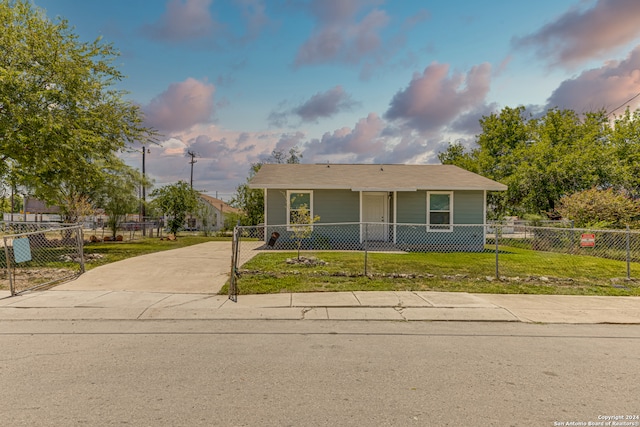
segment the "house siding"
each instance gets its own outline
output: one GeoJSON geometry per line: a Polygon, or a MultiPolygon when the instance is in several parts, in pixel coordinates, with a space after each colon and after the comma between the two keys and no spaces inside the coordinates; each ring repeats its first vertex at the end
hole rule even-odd
{"type": "MultiPolygon", "coordinates": [[[[447,232],[429,231],[427,227],[427,191],[396,192],[396,220],[395,237],[390,227],[390,239],[400,247],[410,251],[480,251],[484,249],[484,230],[481,225],[484,221],[484,191],[453,191],[453,230],[447,232]],[[457,226],[466,224],[479,226],[457,226]]],[[[313,190],[313,215],[321,217],[317,224],[334,224],[355,223],[351,225],[317,227],[312,237],[303,243],[303,248],[307,246],[322,249],[336,247],[358,249],[360,245],[360,192],[348,190],[313,190]]],[[[295,249],[293,233],[287,229],[287,206],[286,191],[269,189],[267,193],[267,229],[265,240],[274,232],[280,234],[275,249],[295,249]]]]}
{"type": "Polygon", "coordinates": [[[266,221],[267,219],[269,226],[274,224],[279,225],[286,224],[287,220],[286,215],[287,215],[286,208],[286,191],[280,190],[275,190],[269,189],[267,192],[266,221]]]}
{"type": "Polygon", "coordinates": [[[359,192],[348,190],[314,190],[314,215],[320,216],[318,223],[334,223],[359,222],[359,192]]]}
{"type": "Polygon", "coordinates": [[[397,192],[397,223],[414,224],[426,224],[426,191],[418,191],[414,192],[397,192]]]}
{"type": "Polygon", "coordinates": [[[407,250],[446,251],[480,251],[484,249],[484,232],[483,227],[456,227],[456,225],[473,224],[483,224],[484,202],[484,193],[480,191],[453,191],[453,230],[449,232],[429,231],[426,226],[427,218],[427,191],[417,191],[415,192],[399,192],[397,209],[398,215],[396,234],[396,243],[407,250]]]}
{"type": "Polygon", "coordinates": [[[484,206],[484,195],[483,191],[454,191],[454,207],[453,211],[454,215],[454,224],[483,224],[484,206]]]}

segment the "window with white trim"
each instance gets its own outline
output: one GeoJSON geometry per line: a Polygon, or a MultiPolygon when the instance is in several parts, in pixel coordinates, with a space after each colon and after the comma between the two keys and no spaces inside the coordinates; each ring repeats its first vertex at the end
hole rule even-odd
{"type": "Polygon", "coordinates": [[[430,231],[452,231],[453,213],[453,192],[427,192],[427,226],[430,231]]]}
{"type": "Polygon", "coordinates": [[[302,224],[307,224],[312,223],[311,219],[314,218],[313,213],[313,191],[287,190],[287,225],[302,224]]]}

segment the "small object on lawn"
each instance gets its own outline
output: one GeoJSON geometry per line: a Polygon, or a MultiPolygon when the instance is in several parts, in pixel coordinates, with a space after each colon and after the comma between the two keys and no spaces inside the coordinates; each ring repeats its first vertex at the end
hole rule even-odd
{"type": "Polygon", "coordinates": [[[121,235],[117,235],[116,237],[116,241],[123,241],[123,236],[121,235]]]}
{"type": "Polygon", "coordinates": [[[89,240],[94,243],[102,241],[97,237],[98,236],[93,235],[91,235],[89,240]]]}
{"type": "Polygon", "coordinates": [[[173,241],[176,240],[176,236],[173,234],[171,234],[167,236],[167,240],[173,241]]]}
{"type": "Polygon", "coordinates": [[[112,241],[114,240],[113,237],[109,236],[105,236],[103,240],[105,242],[112,241]]]}
{"type": "Polygon", "coordinates": [[[273,232],[271,235],[270,239],[268,242],[268,246],[269,246],[273,247],[280,235],[278,232],[273,232]]]}

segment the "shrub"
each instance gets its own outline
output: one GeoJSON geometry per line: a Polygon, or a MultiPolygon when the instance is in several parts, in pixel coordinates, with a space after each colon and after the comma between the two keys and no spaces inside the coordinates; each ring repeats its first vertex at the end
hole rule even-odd
{"type": "Polygon", "coordinates": [[[557,209],[564,218],[573,220],[576,227],[583,228],[592,228],[596,226],[599,228],[621,228],[632,223],[636,217],[640,214],[640,204],[636,201],[624,195],[615,192],[611,189],[601,190],[593,188],[567,196],[561,198],[559,207],[557,209]]]}

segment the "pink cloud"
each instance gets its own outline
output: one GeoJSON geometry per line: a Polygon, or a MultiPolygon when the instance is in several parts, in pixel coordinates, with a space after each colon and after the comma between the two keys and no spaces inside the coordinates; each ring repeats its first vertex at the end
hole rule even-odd
{"type": "Polygon", "coordinates": [[[401,90],[394,96],[386,113],[385,118],[402,122],[414,129],[422,131],[436,131],[444,127],[457,117],[482,106],[490,87],[491,66],[486,63],[473,67],[467,74],[457,73],[449,76],[449,64],[433,63],[426,68],[422,74],[416,74],[405,90],[401,90]]]}
{"type": "Polygon", "coordinates": [[[313,0],[310,5],[310,11],[319,22],[313,34],[299,49],[295,59],[295,66],[332,62],[359,63],[363,58],[379,49],[382,43],[379,33],[389,23],[389,18],[385,11],[375,9],[369,12],[358,22],[356,16],[363,7],[374,5],[380,2],[373,1],[313,0]]]}
{"type": "Polygon", "coordinates": [[[155,39],[173,42],[181,42],[206,38],[211,37],[219,24],[215,22],[209,9],[213,0],[168,0],[165,12],[156,23],[148,25],[143,28],[143,32],[155,39]]]}
{"type": "MultiPolygon", "coordinates": [[[[584,71],[576,77],[562,82],[549,98],[547,104],[549,108],[556,107],[572,109],[578,112],[593,111],[603,109],[610,111],[622,106],[640,91],[640,46],[637,46],[624,61],[610,61],[601,67],[584,71]]],[[[627,104],[633,108],[639,106],[640,100],[636,99],[627,104]]]]}
{"type": "Polygon", "coordinates": [[[189,78],[183,82],[171,84],[167,90],[152,100],[148,105],[143,108],[146,124],[162,132],[173,133],[183,131],[197,124],[210,121],[214,111],[214,102],[213,97],[215,90],[215,85],[189,78]]]}
{"type": "Polygon", "coordinates": [[[348,155],[352,157],[354,161],[361,161],[367,158],[372,158],[374,153],[384,149],[384,144],[380,137],[385,125],[384,121],[375,113],[370,113],[367,117],[359,120],[356,124],[353,129],[345,127],[333,131],[333,133],[327,132],[319,139],[314,139],[307,144],[304,152],[305,158],[315,159],[321,161],[326,160],[327,156],[338,155],[343,156],[348,155]]]}
{"type": "Polygon", "coordinates": [[[513,43],[516,48],[535,48],[538,56],[544,59],[548,59],[553,64],[572,66],[593,58],[600,57],[604,54],[631,41],[640,35],[640,3],[636,0],[599,0],[592,8],[582,11],[575,8],[568,11],[555,20],[534,33],[523,37],[514,39],[513,43]]]}

